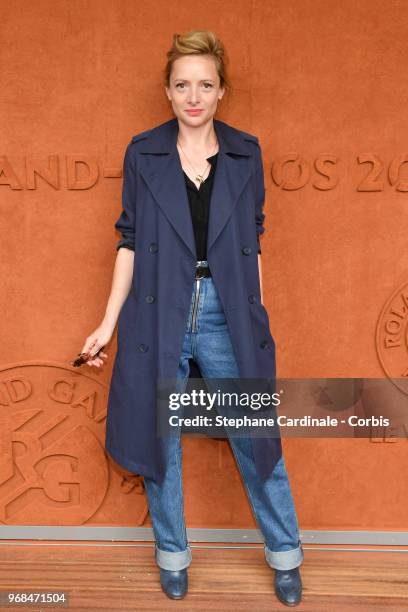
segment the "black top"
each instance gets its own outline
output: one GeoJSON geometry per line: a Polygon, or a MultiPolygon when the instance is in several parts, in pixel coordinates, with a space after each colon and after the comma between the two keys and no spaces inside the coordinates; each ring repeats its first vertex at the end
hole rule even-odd
{"type": "MultiPolygon", "coordinates": [[[[196,185],[183,170],[191,215],[195,239],[197,260],[207,260],[207,247],[208,225],[210,200],[214,179],[218,157],[218,153],[211,156],[206,159],[211,165],[210,171],[207,177],[201,184],[199,189],[196,185]]],[[[134,246],[129,240],[123,239],[117,244],[116,249],[124,247],[134,250],[134,246]]],[[[258,253],[261,253],[259,241],[259,235],[257,235],[258,245],[258,253]]]]}
{"type": "Polygon", "coordinates": [[[211,195],[218,157],[218,152],[214,155],[206,159],[211,165],[210,171],[206,179],[201,183],[199,189],[183,170],[186,186],[195,239],[197,260],[207,260],[207,240],[208,230],[209,208],[211,195]]]}

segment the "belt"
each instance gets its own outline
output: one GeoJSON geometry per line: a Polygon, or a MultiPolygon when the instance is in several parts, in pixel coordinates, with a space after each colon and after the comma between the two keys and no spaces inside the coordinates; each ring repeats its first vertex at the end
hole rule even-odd
{"type": "Polygon", "coordinates": [[[197,261],[195,273],[195,278],[197,279],[205,277],[210,277],[212,276],[211,271],[209,267],[207,262],[205,260],[205,264],[207,264],[207,265],[202,265],[202,261],[197,261]]]}

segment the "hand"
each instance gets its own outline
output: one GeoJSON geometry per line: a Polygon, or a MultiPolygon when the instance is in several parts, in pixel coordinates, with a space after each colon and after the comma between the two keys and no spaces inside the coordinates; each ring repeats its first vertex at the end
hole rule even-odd
{"type": "MultiPolygon", "coordinates": [[[[113,334],[113,330],[110,325],[102,321],[101,325],[88,336],[82,349],[81,353],[85,353],[90,351],[92,355],[96,354],[100,348],[106,346],[110,340],[113,334]]],[[[93,359],[89,359],[86,363],[86,365],[99,367],[104,364],[103,357],[105,360],[108,356],[105,352],[100,352],[98,356],[93,359]]]]}

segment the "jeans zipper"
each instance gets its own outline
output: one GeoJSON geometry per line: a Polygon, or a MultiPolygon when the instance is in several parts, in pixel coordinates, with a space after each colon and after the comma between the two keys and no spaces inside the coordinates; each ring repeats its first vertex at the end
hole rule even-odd
{"type": "Polygon", "coordinates": [[[193,307],[191,332],[195,332],[197,328],[197,315],[199,299],[199,293],[201,278],[197,278],[199,279],[195,279],[196,287],[195,286],[194,298],[193,307]]]}

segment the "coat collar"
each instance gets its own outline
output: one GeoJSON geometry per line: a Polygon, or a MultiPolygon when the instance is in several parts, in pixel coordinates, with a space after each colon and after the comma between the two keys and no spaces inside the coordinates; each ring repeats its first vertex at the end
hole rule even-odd
{"type": "MultiPolygon", "coordinates": [[[[173,227],[192,253],[196,257],[195,240],[185,181],[177,148],[178,126],[178,118],[174,118],[142,134],[143,138],[138,147],[141,174],[156,201],[173,227]]],[[[210,202],[207,248],[207,259],[217,238],[228,221],[251,174],[249,161],[254,153],[254,136],[246,134],[219,120],[214,120],[214,127],[219,145],[219,153],[210,202]]]]}
{"type": "MultiPolygon", "coordinates": [[[[151,129],[138,150],[142,153],[161,154],[166,153],[170,153],[177,149],[176,145],[178,134],[178,120],[175,118],[151,129]]],[[[240,131],[224,122],[214,119],[214,127],[219,145],[220,152],[247,156],[253,154],[253,148],[247,141],[255,139],[249,134],[244,136],[240,131]]]]}

